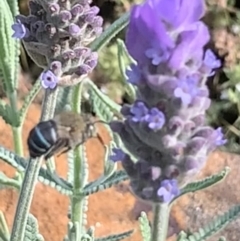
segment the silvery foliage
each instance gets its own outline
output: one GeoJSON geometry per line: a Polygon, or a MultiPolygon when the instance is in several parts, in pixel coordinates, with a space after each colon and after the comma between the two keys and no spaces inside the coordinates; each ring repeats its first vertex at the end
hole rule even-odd
{"type": "MultiPolygon", "coordinates": [[[[68,153],[68,174],[66,180],[58,175],[55,170],[54,160],[49,160],[46,168],[40,166],[42,160],[32,160],[23,156],[22,128],[28,108],[41,88],[41,81],[37,80],[33,87],[26,96],[21,107],[17,108],[17,96],[19,65],[20,42],[12,37],[12,31],[11,27],[14,23],[14,17],[19,15],[17,1],[2,0],[0,6],[0,75],[3,88],[9,101],[0,100],[0,114],[4,121],[11,126],[14,140],[14,151],[7,150],[4,146],[0,146],[0,159],[16,169],[15,177],[11,178],[0,172],[0,188],[13,188],[20,191],[17,209],[12,230],[9,230],[3,213],[0,211],[0,239],[5,241],[38,240],[44,240],[38,229],[38,221],[29,211],[35,182],[38,181],[57,190],[62,194],[68,196],[71,201],[68,227],[68,231],[64,239],[66,241],[94,240],[103,241],[116,241],[124,239],[132,234],[132,230],[117,234],[110,234],[106,237],[94,237],[94,227],[87,228],[87,218],[88,196],[95,193],[111,187],[120,182],[128,179],[126,172],[122,170],[117,170],[114,162],[109,161],[109,157],[112,153],[112,148],[120,148],[128,153],[134,161],[134,156],[126,150],[119,136],[108,128],[112,140],[105,148],[104,169],[102,175],[92,182],[88,182],[88,163],[85,146],[81,146],[75,150],[68,153]],[[76,212],[75,206],[81,207],[82,213],[76,212]]],[[[80,113],[80,106],[83,90],[87,89],[95,111],[102,120],[109,122],[117,119],[122,121],[123,117],[120,112],[121,107],[111,100],[99,90],[93,82],[84,75],[83,67],[81,73],[65,59],[67,63],[63,72],[57,74],[61,75],[62,85],[68,87],[58,87],[53,90],[46,89],[43,103],[41,120],[51,118],[55,112],[60,112],[64,109],[70,109],[80,113]],[[77,73],[84,76],[79,83],[79,78],[70,78],[77,73]],[[65,76],[68,76],[65,82],[63,81],[65,76]]],[[[204,240],[218,231],[236,217],[240,211],[240,206],[236,206],[225,214],[219,217],[198,232],[189,234],[182,231],[178,236],[178,241],[199,240],[204,240]]],[[[128,24],[130,14],[126,13],[109,27],[89,45],[91,52],[99,51],[128,24]]],[[[204,189],[221,181],[227,176],[230,169],[226,167],[223,171],[204,180],[191,183],[182,188],[180,194],[166,207],[170,209],[173,202],[182,195],[204,189]]],[[[123,79],[126,80],[125,72],[133,61],[127,52],[124,42],[118,39],[118,60],[123,79]],[[127,56],[128,62],[123,61],[127,56]]],[[[36,54],[36,48],[40,48],[38,44],[25,41],[24,44],[29,55],[40,65],[45,68],[52,68],[51,62],[36,54]]],[[[143,213],[139,220],[143,241],[151,240],[151,233],[154,233],[154,228],[162,226],[153,223],[151,229],[147,216],[143,213]]],[[[32,3],[45,6],[52,4],[57,5],[57,1],[34,0],[32,3]]],[[[134,99],[136,88],[127,82],[125,86],[129,95],[134,99]]],[[[79,1],[66,0],[59,3],[71,6],[79,1]]],[[[88,65],[94,67],[95,63],[89,61],[88,65]]],[[[87,43],[91,40],[92,35],[90,33],[87,43]]],[[[88,5],[89,1],[81,1],[88,5]]],[[[84,66],[87,72],[91,70],[84,66]]],[[[159,237],[162,241],[166,238],[159,237]]],[[[61,28],[67,27],[61,24],[61,28]]],[[[160,222],[168,222],[161,219],[160,222]]],[[[73,43],[78,45],[77,41],[73,43]]]]}

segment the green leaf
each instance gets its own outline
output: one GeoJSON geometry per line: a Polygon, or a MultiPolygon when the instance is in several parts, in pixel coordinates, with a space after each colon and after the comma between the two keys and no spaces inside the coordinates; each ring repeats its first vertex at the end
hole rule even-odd
{"type": "MultiPolygon", "coordinates": [[[[55,174],[53,173],[49,173],[49,171],[43,168],[41,168],[39,172],[38,180],[43,183],[43,184],[48,185],[56,189],[61,193],[65,195],[71,195],[72,193],[72,185],[70,184],[65,180],[59,177],[55,174]]],[[[2,146],[0,146],[0,158],[7,163],[21,172],[24,172],[27,166],[27,161],[23,158],[8,150],[2,146]]]]}
{"type": "Polygon", "coordinates": [[[39,92],[41,88],[41,84],[40,80],[37,80],[33,86],[32,88],[24,99],[23,104],[19,112],[19,117],[21,125],[24,122],[25,118],[27,112],[29,107],[36,96],[39,92]]]}
{"type": "Polygon", "coordinates": [[[180,233],[178,237],[177,241],[204,241],[206,240],[218,232],[226,226],[232,221],[236,219],[239,216],[240,212],[240,205],[239,205],[232,208],[224,214],[219,216],[216,218],[211,222],[207,224],[204,228],[200,228],[199,231],[189,235],[186,235],[186,233],[180,233]]]}
{"type": "Polygon", "coordinates": [[[124,239],[128,237],[132,234],[134,230],[129,230],[131,231],[124,232],[119,234],[107,236],[108,237],[98,238],[94,240],[96,241],[119,241],[124,239]]]}
{"type": "Polygon", "coordinates": [[[94,110],[99,118],[107,122],[109,122],[113,120],[114,116],[116,116],[121,119],[122,117],[120,113],[121,107],[121,106],[117,104],[106,95],[100,91],[94,83],[90,80],[88,82],[90,89],[90,91],[89,89],[91,101],[93,104],[94,110]]]}
{"type": "Polygon", "coordinates": [[[13,32],[11,26],[13,23],[13,19],[11,11],[9,6],[6,0],[2,0],[0,6],[0,43],[1,41],[0,48],[0,67],[2,71],[4,77],[3,82],[3,86],[4,90],[6,93],[10,93],[14,92],[15,87],[14,85],[16,82],[16,71],[17,73],[16,66],[16,59],[19,55],[19,44],[17,44],[17,40],[15,40],[12,36],[13,32]]]}
{"type": "Polygon", "coordinates": [[[7,124],[12,125],[11,113],[12,113],[11,107],[2,100],[0,100],[0,115],[7,124]]]}
{"type": "Polygon", "coordinates": [[[221,181],[223,181],[230,171],[230,169],[229,167],[225,167],[222,171],[217,174],[211,176],[199,181],[193,182],[188,184],[183,188],[181,190],[181,194],[174,199],[173,200],[171,203],[172,203],[178,198],[183,195],[187,193],[194,192],[207,188],[216,184],[220,182],[221,181]]]}
{"type": "Polygon", "coordinates": [[[59,113],[66,109],[69,104],[71,99],[72,89],[71,87],[60,87],[58,93],[57,102],[55,110],[55,114],[59,113]]]}
{"type": "Polygon", "coordinates": [[[18,190],[20,190],[21,184],[21,182],[18,182],[20,181],[12,178],[7,177],[3,172],[0,172],[0,188],[1,186],[5,187],[10,188],[8,187],[14,188],[18,190]]]}
{"type": "Polygon", "coordinates": [[[150,241],[151,233],[151,228],[149,224],[149,221],[145,212],[141,212],[141,215],[138,220],[139,221],[140,229],[142,235],[143,241],[150,241]]]}
{"type": "Polygon", "coordinates": [[[122,76],[123,82],[124,85],[127,93],[131,99],[133,101],[136,97],[136,88],[131,84],[127,82],[128,78],[126,74],[127,67],[128,68],[130,68],[130,64],[135,62],[128,53],[128,52],[124,43],[121,39],[117,39],[118,51],[118,58],[119,68],[122,76]]]}
{"type": "Polygon", "coordinates": [[[129,12],[128,12],[124,14],[108,27],[91,45],[92,52],[93,51],[98,51],[105,46],[122,30],[126,27],[129,21],[129,16],[130,16],[129,12]]]}
{"type": "Polygon", "coordinates": [[[19,14],[19,10],[18,1],[8,0],[7,1],[9,6],[13,17],[19,14]]]}
{"type": "Polygon", "coordinates": [[[0,211],[0,240],[7,241],[9,240],[10,236],[10,234],[8,226],[4,215],[2,211],[0,211]]]}
{"type": "Polygon", "coordinates": [[[68,172],[67,170],[67,180],[69,183],[73,183],[74,171],[74,151],[72,150],[70,150],[67,154],[68,172]]]}
{"type": "MultiPolygon", "coordinates": [[[[109,160],[109,155],[110,157],[109,151],[109,147],[105,145],[105,150],[104,167],[104,174],[103,172],[104,181],[111,177],[116,172],[117,168],[117,163],[110,161],[109,160]]],[[[113,142],[111,140],[110,145],[110,150],[111,150],[113,146],[113,142]]]]}
{"type": "MultiPolygon", "coordinates": [[[[15,74],[14,79],[14,85],[17,90],[18,87],[18,77],[20,64],[19,63],[20,47],[21,45],[19,40],[15,39],[15,66],[14,70],[15,74]]],[[[11,11],[13,19],[16,15],[20,14],[19,13],[19,10],[18,1],[8,0],[7,1],[11,11]]]]}
{"type": "Polygon", "coordinates": [[[227,241],[227,239],[226,238],[222,236],[223,237],[220,237],[218,241],[227,241]]]}
{"type": "Polygon", "coordinates": [[[128,176],[125,171],[121,170],[116,172],[110,177],[110,178],[103,182],[99,184],[98,180],[92,182],[85,186],[83,191],[82,194],[82,195],[87,196],[94,193],[107,189],[123,181],[128,180],[129,177],[128,176]]]}
{"type": "Polygon", "coordinates": [[[44,241],[43,235],[39,234],[38,222],[36,218],[31,214],[28,215],[28,216],[26,228],[25,230],[24,241],[44,241]]]}

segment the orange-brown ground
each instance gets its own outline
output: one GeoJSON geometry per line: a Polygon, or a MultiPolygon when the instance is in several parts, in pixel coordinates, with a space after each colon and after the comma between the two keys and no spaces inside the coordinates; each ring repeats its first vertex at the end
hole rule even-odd
{"type": "MultiPolygon", "coordinates": [[[[240,160],[237,156],[216,152],[210,156],[208,163],[201,176],[208,175],[222,169],[225,165],[229,165],[232,169],[231,173],[224,182],[208,190],[185,196],[180,199],[173,208],[171,222],[173,227],[170,231],[178,231],[180,227],[186,229],[187,225],[194,228],[198,227],[211,219],[214,214],[220,214],[231,206],[240,202],[239,187],[240,160]]],[[[138,229],[138,225],[135,218],[141,210],[147,210],[147,207],[139,203],[135,203],[135,199],[128,191],[127,186],[124,184],[90,196],[89,202],[88,221],[88,225],[93,225],[97,224],[96,231],[96,236],[103,236],[120,232],[126,231],[132,228],[136,229],[135,233],[127,240],[134,241],[141,240],[138,229]]],[[[36,216],[39,222],[39,228],[46,241],[58,241],[62,240],[67,230],[67,224],[68,220],[67,215],[69,201],[67,197],[60,194],[55,190],[38,182],[36,189],[31,209],[32,214],[36,216]]],[[[87,146],[90,169],[90,179],[98,178],[102,171],[102,162],[104,150],[101,144],[96,138],[87,142],[87,146]]],[[[11,227],[16,206],[18,195],[16,191],[9,189],[4,189],[0,191],[0,208],[6,216],[8,225],[11,227]]],[[[40,114],[40,105],[33,104],[30,108],[23,130],[23,141],[25,148],[25,155],[27,155],[26,144],[26,139],[30,129],[38,122],[40,114]]],[[[0,119],[0,144],[11,150],[13,147],[11,129],[0,119]]],[[[235,223],[230,226],[226,230],[228,241],[232,241],[239,240],[239,224],[235,223]]],[[[62,176],[65,176],[67,167],[64,155],[56,160],[58,173],[62,176]]],[[[13,175],[13,169],[0,160],[0,170],[9,175],[13,175]]],[[[107,132],[101,129],[101,134],[104,140],[108,140],[107,132]]],[[[170,240],[174,240],[173,236],[170,240]]],[[[216,238],[211,240],[217,240],[216,238]]]]}

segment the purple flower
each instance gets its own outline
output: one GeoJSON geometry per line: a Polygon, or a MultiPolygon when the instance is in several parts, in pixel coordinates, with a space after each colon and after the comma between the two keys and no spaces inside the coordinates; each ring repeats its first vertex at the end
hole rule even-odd
{"type": "Polygon", "coordinates": [[[148,109],[144,103],[139,101],[136,101],[132,107],[131,107],[130,111],[133,116],[131,117],[132,121],[136,122],[140,122],[144,120],[145,117],[148,113],[148,109]]]}
{"type": "Polygon", "coordinates": [[[184,0],[185,1],[173,0],[172,1],[166,0],[148,0],[142,4],[133,7],[131,11],[130,22],[126,38],[126,44],[129,52],[140,65],[146,62],[150,50],[154,63],[158,62],[167,57],[168,52],[166,50],[174,48],[178,35],[182,32],[196,30],[196,25],[199,24],[198,20],[203,16],[204,10],[204,2],[200,1],[184,0]]]}
{"type": "Polygon", "coordinates": [[[195,70],[200,67],[200,65],[202,58],[203,51],[202,49],[205,44],[209,41],[210,37],[207,27],[204,23],[200,22],[198,22],[194,25],[195,27],[191,31],[187,31],[180,34],[179,37],[179,42],[173,50],[168,64],[171,69],[175,70],[179,70],[185,67],[195,70]]]}
{"type": "Polygon", "coordinates": [[[160,17],[158,13],[159,9],[158,4],[161,1],[155,1],[151,0],[149,1],[145,1],[143,4],[135,6],[131,9],[130,21],[126,37],[126,45],[131,56],[141,65],[146,63],[146,60],[148,63],[148,58],[146,54],[146,50],[150,50],[156,53],[162,52],[166,49],[174,46],[174,42],[168,34],[164,25],[161,21],[160,17]],[[162,43],[160,48],[159,43],[162,43]]]}
{"type": "Polygon", "coordinates": [[[12,30],[13,28],[14,34],[11,36],[14,38],[21,39],[29,36],[29,29],[26,28],[24,24],[23,25],[19,19],[17,19],[17,22],[12,25],[12,30]]]}
{"type": "Polygon", "coordinates": [[[162,62],[167,60],[168,59],[170,55],[168,51],[168,50],[163,47],[157,50],[153,48],[151,48],[146,50],[145,54],[148,58],[152,60],[151,63],[154,65],[158,65],[162,62]]]}
{"type": "Polygon", "coordinates": [[[183,0],[182,1],[176,0],[171,1],[165,0],[162,0],[158,1],[158,6],[159,10],[158,12],[162,19],[163,20],[170,25],[172,29],[177,29],[178,31],[179,32],[185,30],[191,29],[193,23],[197,21],[203,16],[204,12],[204,3],[203,1],[199,1],[183,0]]]}
{"type": "Polygon", "coordinates": [[[222,128],[220,127],[216,129],[213,134],[212,137],[214,137],[215,141],[215,145],[217,146],[221,146],[227,143],[227,141],[228,140],[224,139],[224,136],[222,132],[222,128]]]}
{"type": "Polygon", "coordinates": [[[141,71],[137,65],[131,64],[131,69],[126,70],[126,74],[128,77],[128,82],[134,85],[138,85],[141,84],[141,71]]]}
{"type": "Polygon", "coordinates": [[[214,53],[209,49],[207,50],[206,50],[203,62],[204,66],[205,67],[203,67],[205,71],[208,75],[209,76],[215,75],[213,74],[216,72],[212,71],[212,69],[219,68],[221,65],[221,61],[217,59],[214,53]]]}
{"type": "Polygon", "coordinates": [[[173,179],[169,179],[171,180],[163,180],[161,183],[161,187],[159,188],[157,193],[159,197],[162,197],[163,202],[169,203],[174,198],[180,194],[180,191],[178,187],[177,180],[173,179]]]}
{"type": "Polygon", "coordinates": [[[189,105],[197,94],[199,93],[199,89],[198,84],[199,81],[197,77],[195,76],[191,76],[184,79],[178,81],[178,86],[174,91],[174,96],[181,99],[181,100],[184,105],[189,105]]]}
{"type": "Polygon", "coordinates": [[[48,88],[53,89],[57,86],[58,80],[57,76],[54,75],[52,71],[48,70],[43,72],[42,73],[40,77],[40,78],[43,88],[47,89],[48,88]]]}
{"type": "Polygon", "coordinates": [[[163,113],[156,108],[154,108],[156,107],[152,108],[149,112],[145,117],[146,118],[144,118],[147,123],[148,123],[148,127],[153,130],[156,131],[161,129],[165,123],[165,117],[163,113]]]}
{"type": "Polygon", "coordinates": [[[117,148],[114,148],[112,149],[113,155],[110,156],[110,160],[114,162],[121,161],[123,161],[125,159],[126,155],[121,149],[117,148]]]}
{"type": "Polygon", "coordinates": [[[70,24],[69,27],[69,33],[73,36],[75,36],[80,35],[81,31],[80,27],[78,25],[74,24],[70,24]]]}

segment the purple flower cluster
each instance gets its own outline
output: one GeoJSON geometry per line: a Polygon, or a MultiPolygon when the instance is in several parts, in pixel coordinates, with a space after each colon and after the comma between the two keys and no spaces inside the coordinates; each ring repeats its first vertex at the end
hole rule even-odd
{"type": "Polygon", "coordinates": [[[37,65],[45,69],[40,77],[44,88],[55,88],[56,85],[72,85],[79,82],[79,77],[87,74],[92,71],[97,64],[98,56],[96,52],[91,52],[90,48],[86,47],[98,36],[101,35],[103,19],[98,15],[99,9],[97,6],[90,7],[91,0],[79,0],[73,1],[71,0],[47,1],[29,0],[30,15],[26,16],[20,15],[16,16],[16,21],[12,26],[14,38],[22,39],[24,45],[27,52],[37,65]]]}
{"type": "Polygon", "coordinates": [[[114,149],[113,161],[121,160],[123,166],[130,178],[130,183],[133,193],[142,199],[154,202],[169,202],[179,194],[179,188],[187,183],[204,166],[208,154],[218,146],[226,144],[220,128],[216,130],[208,126],[205,121],[205,114],[210,105],[209,93],[206,84],[207,78],[214,74],[214,69],[221,67],[219,62],[211,50],[204,51],[204,47],[209,40],[209,32],[207,26],[200,20],[205,11],[204,0],[146,0],[143,4],[132,6],[130,17],[130,21],[126,36],[126,46],[131,56],[135,59],[137,64],[131,66],[131,70],[127,71],[128,81],[137,87],[137,100],[131,105],[124,105],[121,111],[125,118],[125,122],[113,121],[111,125],[112,130],[119,134],[126,148],[138,161],[133,163],[130,156],[118,149],[114,149]]]}

